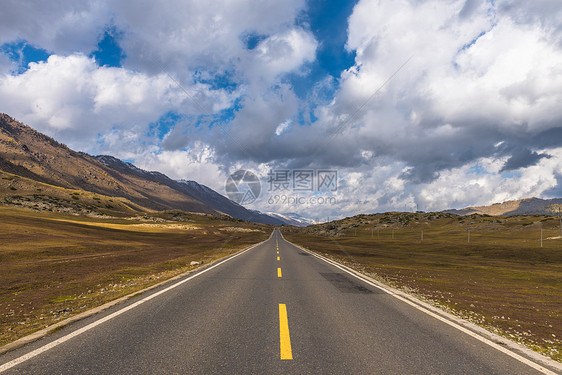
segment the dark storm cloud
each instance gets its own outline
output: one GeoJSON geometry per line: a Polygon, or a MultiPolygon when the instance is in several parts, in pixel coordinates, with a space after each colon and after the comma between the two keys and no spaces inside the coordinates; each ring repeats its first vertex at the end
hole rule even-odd
{"type": "Polygon", "coordinates": [[[546,154],[538,154],[538,153],[525,148],[514,150],[511,156],[504,165],[500,171],[500,172],[504,172],[518,169],[535,165],[542,159],[550,156],[546,154]]]}
{"type": "Polygon", "coordinates": [[[543,193],[545,198],[558,198],[562,197],[562,175],[556,175],[556,182],[557,182],[555,186],[549,189],[548,189],[543,193]]]}

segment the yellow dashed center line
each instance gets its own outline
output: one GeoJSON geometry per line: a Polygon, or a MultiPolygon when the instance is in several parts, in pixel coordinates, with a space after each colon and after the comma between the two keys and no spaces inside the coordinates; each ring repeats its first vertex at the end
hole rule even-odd
{"type": "MultiPolygon", "coordinates": [[[[287,309],[285,304],[279,304],[279,316],[280,338],[280,360],[291,360],[293,359],[290,339],[290,335],[288,322],[287,309]]],[[[277,269],[277,274],[278,278],[282,278],[282,272],[280,266],[277,269]]],[[[276,238],[276,253],[279,254],[279,248],[278,243],[276,238]]],[[[280,261],[280,257],[278,254],[277,261],[280,261]]]]}
{"type": "Polygon", "coordinates": [[[293,359],[290,339],[290,335],[288,321],[286,305],[284,304],[279,304],[280,343],[280,360],[291,360],[293,359]]]}

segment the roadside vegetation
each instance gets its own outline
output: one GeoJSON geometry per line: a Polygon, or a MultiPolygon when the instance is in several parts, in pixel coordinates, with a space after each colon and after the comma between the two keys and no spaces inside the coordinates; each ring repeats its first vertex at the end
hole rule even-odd
{"type": "Polygon", "coordinates": [[[272,228],[264,225],[250,223],[228,217],[172,211],[121,217],[112,216],[96,217],[47,211],[41,211],[19,208],[12,206],[0,206],[0,297],[0,346],[74,315],[158,283],[175,276],[234,253],[268,237],[272,228]]]}
{"type": "Polygon", "coordinates": [[[495,217],[484,215],[460,216],[442,213],[387,213],[372,215],[363,215],[305,228],[282,228],[283,235],[288,240],[340,262],[383,282],[412,294],[445,310],[538,351],[558,361],[562,361],[562,243],[559,217],[553,216],[525,216],[495,217]]]}

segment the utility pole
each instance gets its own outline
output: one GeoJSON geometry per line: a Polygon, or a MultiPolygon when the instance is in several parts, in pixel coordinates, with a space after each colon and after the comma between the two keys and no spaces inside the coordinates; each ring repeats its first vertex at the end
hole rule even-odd
{"type": "Polygon", "coordinates": [[[421,232],[421,242],[423,242],[423,229],[421,232]]]}
{"type": "Polygon", "coordinates": [[[542,249],[543,245],[543,229],[541,226],[541,240],[540,244],[541,244],[540,246],[542,249]]]}

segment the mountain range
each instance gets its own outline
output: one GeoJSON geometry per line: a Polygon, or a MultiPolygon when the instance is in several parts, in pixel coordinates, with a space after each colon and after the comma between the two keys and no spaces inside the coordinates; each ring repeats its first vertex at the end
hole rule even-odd
{"type": "MultiPolygon", "coordinates": [[[[179,210],[204,214],[227,215],[237,219],[266,224],[304,226],[316,224],[314,220],[292,213],[261,212],[248,209],[208,187],[191,180],[174,180],[159,172],[147,171],[109,155],[94,156],[81,152],[77,152],[5,114],[0,114],[0,197],[6,203],[28,206],[33,208],[85,213],[99,213],[111,215],[117,212],[131,214],[154,211],[179,210]]],[[[442,212],[460,215],[481,214],[496,216],[505,215],[558,214],[562,206],[562,198],[542,199],[534,197],[489,205],[447,210],[442,212]]]]}
{"type": "Polygon", "coordinates": [[[64,203],[88,211],[119,210],[144,212],[170,210],[177,210],[216,215],[225,214],[237,219],[273,225],[296,224],[296,220],[286,220],[280,215],[270,215],[248,209],[211,189],[194,181],[176,181],[161,173],[142,170],[132,164],[107,155],[94,156],[72,150],[64,145],[5,114],[0,114],[0,171],[4,172],[0,185],[0,192],[6,202],[26,203],[35,207],[41,206],[36,201],[64,203]]]}
{"type": "Polygon", "coordinates": [[[487,206],[481,206],[469,207],[462,209],[453,209],[444,211],[442,212],[460,215],[480,214],[495,216],[522,215],[532,215],[536,214],[543,215],[558,215],[562,209],[562,198],[542,199],[533,197],[524,199],[507,201],[502,203],[497,203],[487,206]]]}
{"type": "Polygon", "coordinates": [[[304,227],[309,225],[313,225],[318,223],[316,220],[309,218],[304,217],[296,213],[288,213],[282,214],[274,212],[266,212],[268,215],[283,221],[288,225],[291,225],[300,227],[304,227]]]}

